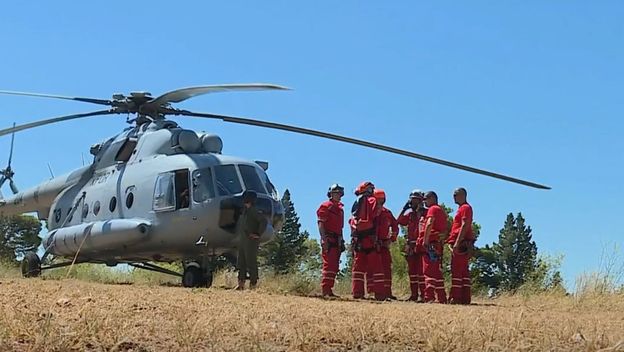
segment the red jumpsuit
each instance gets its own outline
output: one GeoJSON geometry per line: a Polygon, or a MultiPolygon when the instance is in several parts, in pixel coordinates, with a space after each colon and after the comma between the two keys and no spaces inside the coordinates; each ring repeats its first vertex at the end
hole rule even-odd
{"type": "Polygon", "coordinates": [[[446,233],[448,225],[447,222],[447,215],[439,205],[435,204],[428,209],[426,217],[426,221],[433,217],[433,221],[429,238],[429,246],[431,250],[424,245],[425,226],[419,234],[418,243],[423,245],[426,252],[422,257],[424,277],[425,279],[425,291],[424,300],[429,303],[437,298],[438,303],[446,303],[446,295],[443,276],[441,270],[441,263],[443,251],[442,243],[438,240],[440,234],[446,233]],[[435,260],[430,257],[430,253],[438,256],[435,260]]]}
{"type": "MultiPolygon", "coordinates": [[[[396,241],[396,237],[399,229],[397,221],[390,210],[384,207],[383,206],[377,220],[377,237],[379,244],[379,252],[381,268],[384,278],[384,295],[388,297],[392,296],[392,260],[390,252],[390,247],[392,242],[396,241]]],[[[373,273],[370,269],[367,273],[367,284],[369,292],[372,292],[372,277],[373,273]]]]}
{"type": "Polygon", "coordinates": [[[450,298],[456,303],[467,304],[471,304],[471,279],[469,269],[469,264],[470,254],[468,251],[468,247],[473,245],[474,241],[474,235],[472,229],[473,212],[472,208],[468,203],[464,203],[458,209],[453,221],[449,238],[446,242],[452,246],[454,246],[459,236],[463,221],[466,227],[462,241],[459,245],[459,251],[452,251],[451,264],[452,284],[450,292],[450,298]]]}
{"type": "Polygon", "coordinates": [[[331,295],[335,280],[339,267],[339,262],[343,244],[343,236],[344,216],[343,203],[329,200],[322,203],[317,211],[318,222],[324,226],[325,234],[321,239],[322,248],[327,248],[322,250],[322,259],[323,263],[322,268],[321,286],[323,295],[331,295]]]}
{"type": "Polygon", "coordinates": [[[377,250],[376,227],[376,222],[379,211],[376,206],[376,200],[372,195],[368,196],[362,195],[355,203],[352,210],[352,216],[350,222],[352,233],[353,263],[352,272],[352,293],[354,298],[363,298],[365,293],[364,289],[365,277],[368,270],[372,271],[373,284],[371,288],[374,293],[377,300],[382,300],[386,298],[383,289],[384,277],[381,267],[380,257],[377,250]]]}
{"type": "Polygon", "coordinates": [[[407,226],[407,232],[406,243],[407,247],[406,256],[410,285],[411,295],[409,299],[415,301],[419,298],[424,299],[425,286],[423,268],[423,262],[422,258],[425,251],[422,244],[418,245],[417,240],[422,227],[424,230],[424,222],[426,209],[415,211],[410,209],[398,217],[398,224],[402,226],[407,226]]]}

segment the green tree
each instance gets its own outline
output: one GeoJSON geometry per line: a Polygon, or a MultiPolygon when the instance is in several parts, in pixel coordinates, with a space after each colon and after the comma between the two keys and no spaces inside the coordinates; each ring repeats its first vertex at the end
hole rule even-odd
{"type": "Polygon", "coordinates": [[[507,217],[503,227],[500,231],[498,241],[489,246],[480,249],[476,259],[474,267],[478,274],[476,279],[478,285],[510,291],[515,291],[532,277],[538,268],[540,263],[537,256],[537,245],[532,239],[531,228],[525,224],[525,220],[519,212],[515,218],[511,212],[507,217]]]}
{"type": "Polygon", "coordinates": [[[563,261],[563,255],[554,256],[540,255],[537,259],[535,268],[529,276],[525,285],[530,293],[538,291],[553,291],[566,292],[562,276],[560,270],[561,265],[563,261]]]}
{"type": "Polygon", "coordinates": [[[353,251],[352,246],[350,243],[346,243],[346,251],[345,249],[346,261],[344,267],[339,271],[338,276],[340,278],[351,278],[352,273],[353,261],[354,260],[353,255],[353,251]]]}
{"type": "Polygon", "coordinates": [[[13,261],[22,256],[27,250],[38,247],[41,242],[41,238],[37,236],[41,230],[41,225],[38,219],[31,216],[19,215],[16,216],[0,218],[0,257],[6,260],[13,261]]]}
{"type": "Polygon", "coordinates": [[[276,274],[283,274],[298,269],[307,250],[305,243],[309,236],[307,231],[300,232],[301,225],[293,203],[291,197],[289,190],[285,190],[283,197],[281,201],[285,211],[285,222],[282,231],[278,232],[273,240],[262,247],[261,256],[264,260],[264,265],[269,266],[276,274]]]}
{"type": "Polygon", "coordinates": [[[481,293],[487,293],[490,288],[499,288],[501,281],[501,277],[497,265],[498,259],[495,251],[490,245],[486,245],[478,249],[473,261],[471,268],[471,273],[473,284],[473,291],[481,293]]]}
{"type": "Polygon", "coordinates": [[[321,248],[319,243],[316,239],[308,238],[304,243],[305,250],[305,254],[301,263],[300,269],[303,274],[308,277],[313,278],[320,279],[322,266],[321,252],[321,248]]]}

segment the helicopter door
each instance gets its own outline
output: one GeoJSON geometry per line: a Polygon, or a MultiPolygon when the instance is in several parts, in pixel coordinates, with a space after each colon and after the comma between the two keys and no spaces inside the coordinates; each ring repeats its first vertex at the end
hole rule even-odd
{"type": "Polygon", "coordinates": [[[190,199],[189,176],[189,169],[184,169],[175,171],[175,181],[176,203],[176,209],[184,209],[189,208],[190,204],[190,199]]]}
{"type": "Polygon", "coordinates": [[[154,211],[168,211],[189,208],[190,203],[189,182],[189,169],[184,169],[160,174],[157,178],[154,190],[153,207],[154,211]]]}
{"type": "Polygon", "coordinates": [[[156,182],[154,191],[153,206],[154,211],[167,211],[174,210],[176,202],[175,201],[175,172],[166,172],[158,175],[156,182]]]}

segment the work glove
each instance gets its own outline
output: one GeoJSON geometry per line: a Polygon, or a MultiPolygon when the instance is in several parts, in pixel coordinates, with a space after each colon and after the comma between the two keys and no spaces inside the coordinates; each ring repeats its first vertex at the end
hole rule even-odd
{"type": "Polygon", "coordinates": [[[341,253],[345,251],[346,251],[346,247],[345,242],[343,239],[340,242],[340,251],[341,253]]]}

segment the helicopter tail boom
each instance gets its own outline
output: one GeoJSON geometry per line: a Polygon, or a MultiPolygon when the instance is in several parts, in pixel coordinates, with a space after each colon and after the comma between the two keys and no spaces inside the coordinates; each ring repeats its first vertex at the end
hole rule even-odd
{"type": "Polygon", "coordinates": [[[86,166],[71,173],[54,178],[27,190],[15,194],[11,197],[5,198],[0,198],[0,216],[8,216],[17,215],[30,212],[37,212],[39,219],[47,219],[51,207],[56,197],[65,189],[77,183],[85,174],[89,175],[91,166],[86,166]]]}

